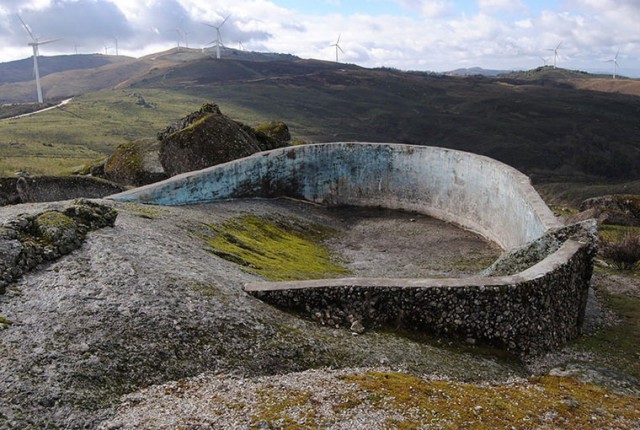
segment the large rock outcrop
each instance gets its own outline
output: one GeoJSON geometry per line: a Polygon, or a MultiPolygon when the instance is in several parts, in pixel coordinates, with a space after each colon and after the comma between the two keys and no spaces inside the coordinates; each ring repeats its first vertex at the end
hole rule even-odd
{"type": "MultiPolygon", "coordinates": [[[[166,173],[171,176],[190,171],[197,170],[245,157],[257,152],[287,146],[290,136],[287,129],[273,134],[259,131],[241,123],[237,122],[222,114],[218,106],[214,104],[205,104],[201,109],[187,116],[158,134],[160,142],[160,161],[166,173]]],[[[273,131],[279,128],[273,126],[273,131]]]]}
{"type": "Polygon", "coordinates": [[[640,196],[636,195],[607,195],[588,199],[582,202],[580,207],[581,213],[578,215],[584,218],[596,218],[601,224],[613,224],[631,226],[640,226],[640,196]]]}
{"type": "Polygon", "coordinates": [[[150,184],[168,178],[159,160],[159,143],[154,140],[139,140],[120,144],[105,162],[103,166],[103,172],[98,173],[110,180],[121,184],[139,186],[150,184]]]}

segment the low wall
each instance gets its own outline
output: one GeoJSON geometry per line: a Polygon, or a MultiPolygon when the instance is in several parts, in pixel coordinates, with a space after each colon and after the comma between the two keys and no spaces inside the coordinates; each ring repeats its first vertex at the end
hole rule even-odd
{"type": "Polygon", "coordinates": [[[527,177],[511,167],[486,157],[440,148],[392,144],[352,143],[333,143],[288,148],[261,153],[211,168],[174,177],[166,181],[112,196],[114,200],[170,205],[194,204],[232,198],[290,196],[330,205],[374,206],[415,211],[455,223],[481,234],[499,244],[508,252],[483,276],[460,279],[372,279],[360,278],[271,283],[263,282],[245,285],[245,291],[263,300],[286,309],[294,309],[327,324],[348,325],[357,321],[366,326],[397,325],[489,343],[522,354],[535,354],[557,347],[578,334],[582,324],[595,253],[595,226],[591,224],[562,227],[532,187],[527,177]]]}
{"type": "Polygon", "coordinates": [[[99,198],[122,191],[123,187],[103,179],[86,176],[35,176],[22,178],[12,177],[0,178],[0,206],[12,204],[42,202],[50,202],[75,199],[76,198],[99,198]]]}

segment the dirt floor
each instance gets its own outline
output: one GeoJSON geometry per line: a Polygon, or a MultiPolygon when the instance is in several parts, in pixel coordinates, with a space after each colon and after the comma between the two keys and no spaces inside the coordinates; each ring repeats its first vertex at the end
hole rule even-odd
{"type": "Polygon", "coordinates": [[[473,274],[489,266],[502,253],[499,247],[478,235],[446,222],[420,214],[382,209],[349,207],[343,208],[326,209],[328,213],[338,219],[336,225],[343,234],[328,242],[330,247],[345,258],[347,267],[357,276],[378,277],[461,277],[473,274]]]}

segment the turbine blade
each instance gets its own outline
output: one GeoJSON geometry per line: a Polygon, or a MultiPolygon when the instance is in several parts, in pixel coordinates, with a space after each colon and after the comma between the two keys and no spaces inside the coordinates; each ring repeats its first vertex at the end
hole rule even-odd
{"type": "Polygon", "coordinates": [[[336,44],[339,44],[341,36],[341,33],[340,33],[337,40],[336,44]]]}
{"type": "Polygon", "coordinates": [[[340,46],[338,45],[336,45],[337,49],[338,49],[342,52],[344,53],[344,52],[340,46]]]}
{"type": "Polygon", "coordinates": [[[219,28],[223,26],[228,19],[229,19],[231,15],[228,15],[222,22],[218,27],[219,28]]]}
{"type": "Polygon", "coordinates": [[[621,49],[618,49],[614,58],[615,59],[617,60],[620,50],[621,49]]]}
{"type": "Polygon", "coordinates": [[[18,18],[21,22],[23,27],[27,32],[30,36],[33,41],[37,41],[37,40],[34,36],[29,27],[23,20],[20,16],[21,15],[17,15],[18,18]]]}
{"type": "Polygon", "coordinates": [[[42,45],[56,42],[61,40],[63,40],[59,38],[57,39],[56,39],[40,42],[36,43],[39,45],[42,45]]]}
{"type": "Polygon", "coordinates": [[[557,49],[555,50],[559,49],[562,43],[563,42],[560,42],[555,49],[557,49]]]}

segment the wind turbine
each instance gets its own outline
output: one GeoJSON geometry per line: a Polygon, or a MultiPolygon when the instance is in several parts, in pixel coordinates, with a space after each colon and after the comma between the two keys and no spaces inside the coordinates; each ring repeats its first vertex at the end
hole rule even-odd
{"type": "Polygon", "coordinates": [[[217,59],[220,59],[220,47],[225,45],[223,45],[220,29],[229,18],[231,16],[229,15],[217,26],[210,24],[204,24],[208,26],[216,29],[216,40],[212,42],[208,43],[211,44],[215,43],[216,45],[216,55],[217,59]]]}
{"type": "Polygon", "coordinates": [[[185,45],[186,49],[187,48],[189,47],[188,40],[188,35],[189,33],[185,31],[179,26],[179,27],[173,29],[178,35],[179,36],[177,46],[179,49],[180,45],[180,41],[184,39],[185,45]]]}
{"type": "Polygon", "coordinates": [[[105,55],[108,55],[108,50],[112,47],[105,45],[104,45],[105,55]]]}
{"type": "Polygon", "coordinates": [[[555,70],[557,62],[558,54],[558,50],[560,47],[562,42],[561,42],[554,48],[546,49],[549,51],[553,51],[554,53],[553,62],[553,66],[555,70]]]}
{"type": "Polygon", "coordinates": [[[28,43],[28,46],[31,46],[33,50],[34,72],[36,83],[38,103],[43,103],[42,88],[41,89],[40,76],[38,62],[39,50],[39,46],[42,45],[55,42],[61,39],[56,39],[40,42],[33,34],[29,27],[22,19],[19,15],[17,15],[23,26],[33,41],[28,43]]]}
{"type": "Polygon", "coordinates": [[[341,34],[339,34],[338,38],[336,42],[336,43],[330,45],[331,47],[335,47],[335,49],[336,63],[339,62],[339,51],[343,53],[345,53],[339,45],[341,34]]]}
{"type": "Polygon", "coordinates": [[[608,62],[612,62],[613,64],[613,76],[612,74],[613,79],[616,79],[617,70],[619,66],[618,63],[618,62],[619,48],[614,58],[606,61],[608,62]]]}
{"type": "Polygon", "coordinates": [[[543,62],[543,66],[546,67],[547,65],[547,61],[549,61],[545,58],[541,56],[539,57],[543,62]]]}

